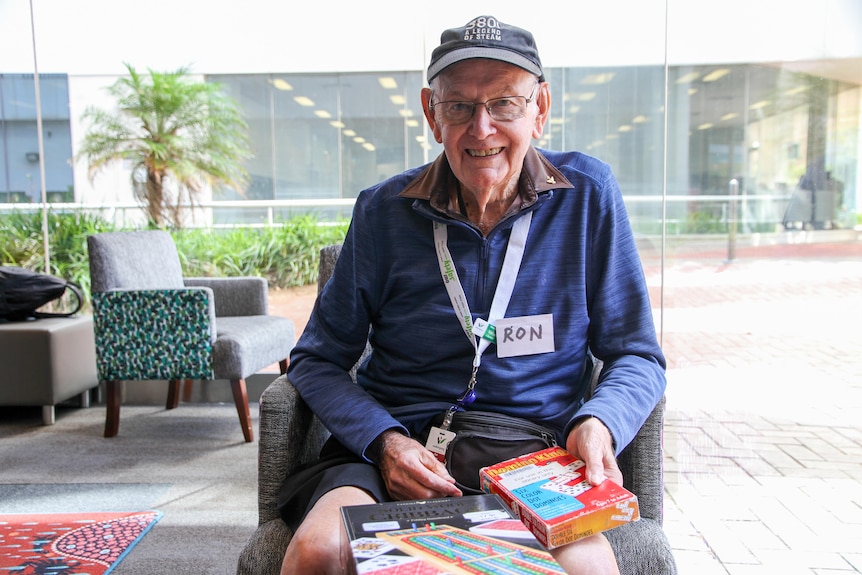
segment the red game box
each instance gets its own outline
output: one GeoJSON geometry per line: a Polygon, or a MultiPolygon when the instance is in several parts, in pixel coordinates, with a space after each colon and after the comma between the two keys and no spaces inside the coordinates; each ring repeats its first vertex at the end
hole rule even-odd
{"type": "Polygon", "coordinates": [[[482,490],[500,496],[543,545],[551,549],[570,543],[587,536],[640,519],[637,496],[608,479],[597,486],[592,486],[586,481],[583,471],[584,463],[572,456],[562,447],[553,447],[483,468],[480,472],[482,490]]]}

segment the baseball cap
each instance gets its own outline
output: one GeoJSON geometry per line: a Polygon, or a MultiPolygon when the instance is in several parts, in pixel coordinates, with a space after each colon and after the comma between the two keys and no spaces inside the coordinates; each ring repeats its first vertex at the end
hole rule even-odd
{"type": "Polygon", "coordinates": [[[478,16],[462,27],[445,30],[441,35],[441,43],[432,53],[430,64],[427,71],[428,83],[445,68],[457,62],[472,58],[488,58],[510,63],[534,74],[544,81],[543,70],[533,36],[529,31],[503,23],[492,16],[478,16]]]}

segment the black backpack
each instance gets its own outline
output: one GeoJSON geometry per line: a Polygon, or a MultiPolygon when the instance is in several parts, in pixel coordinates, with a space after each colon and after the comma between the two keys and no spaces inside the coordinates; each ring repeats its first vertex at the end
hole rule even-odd
{"type": "Polygon", "coordinates": [[[80,310],[83,304],[83,299],[80,287],[76,284],[51,275],[38,273],[21,267],[0,266],[0,320],[21,321],[33,318],[66,317],[72,316],[80,310]],[[73,311],[52,313],[35,311],[40,307],[63,296],[67,289],[77,297],[77,304],[73,311]]]}

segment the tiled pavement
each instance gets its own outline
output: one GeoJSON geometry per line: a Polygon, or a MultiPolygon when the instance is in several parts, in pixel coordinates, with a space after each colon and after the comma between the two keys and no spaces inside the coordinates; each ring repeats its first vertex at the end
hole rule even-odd
{"type": "MultiPolygon", "coordinates": [[[[665,275],[663,346],[669,361],[665,442],[665,524],[681,574],[712,575],[862,573],[862,348],[862,244],[856,242],[838,245],[750,250],[729,264],[715,258],[669,261],[665,275]]],[[[659,275],[648,272],[648,281],[655,286],[659,275]]]]}
{"type": "MultiPolygon", "coordinates": [[[[664,279],[664,313],[656,312],[657,325],[663,325],[662,342],[669,364],[665,437],[665,528],[674,549],[680,573],[702,575],[819,574],[862,573],[862,240],[807,244],[738,249],[733,263],[724,262],[726,255],[718,251],[671,255],[662,274],[654,263],[647,263],[647,279],[657,305],[664,279]]],[[[304,287],[289,298],[274,298],[273,312],[291,316],[301,330],[315,291],[304,287]]]]}

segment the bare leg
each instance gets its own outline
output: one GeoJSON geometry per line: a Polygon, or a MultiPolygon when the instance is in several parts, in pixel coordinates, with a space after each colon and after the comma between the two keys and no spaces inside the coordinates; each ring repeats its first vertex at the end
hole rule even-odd
{"type": "Polygon", "coordinates": [[[352,558],[346,533],[343,526],[340,507],[345,506],[375,503],[374,499],[365,491],[354,487],[340,487],[329,492],[318,500],[299,527],[290,542],[282,564],[281,575],[321,575],[346,573],[352,558]]]}
{"type": "Polygon", "coordinates": [[[564,569],[568,575],[619,575],[619,570],[611,546],[603,534],[597,534],[568,545],[552,550],[551,553],[557,561],[564,569]]]}

